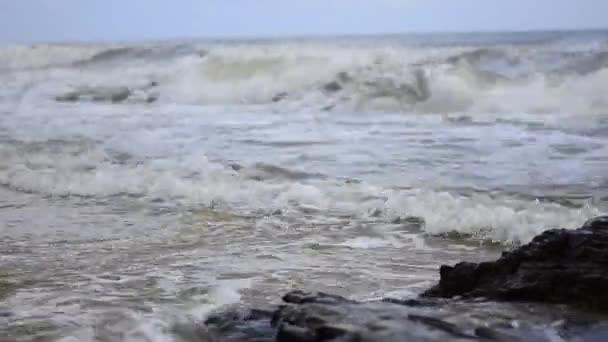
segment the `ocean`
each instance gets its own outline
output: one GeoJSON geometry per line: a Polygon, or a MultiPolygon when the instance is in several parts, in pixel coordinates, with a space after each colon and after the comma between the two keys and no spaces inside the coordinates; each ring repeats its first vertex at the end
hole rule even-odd
{"type": "MultiPolygon", "coordinates": [[[[242,40],[182,40],[154,42],[13,45],[0,47],[0,334],[12,341],[178,341],[171,327],[178,322],[200,323],[211,312],[219,308],[276,302],[288,289],[321,290],[363,300],[390,296],[412,297],[436,283],[440,264],[494,259],[503,251],[530,241],[537,234],[552,227],[576,228],[590,218],[608,211],[608,31],[391,35],[384,36],[242,40]]],[[[517,307],[493,309],[521,317],[517,307]]]]}

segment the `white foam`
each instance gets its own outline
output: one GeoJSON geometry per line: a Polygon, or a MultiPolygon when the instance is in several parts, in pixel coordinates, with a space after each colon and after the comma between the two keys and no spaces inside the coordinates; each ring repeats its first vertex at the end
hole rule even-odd
{"type": "Polygon", "coordinates": [[[399,248],[405,245],[394,239],[390,238],[379,238],[361,237],[357,237],[348,240],[338,245],[345,246],[356,249],[371,249],[384,247],[388,247],[399,248]]]}
{"type": "MultiPolygon", "coordinates": [[[[294,214],[304,211],[318,214],[334,212],[365,218],[375,208],[382,208],[387,216],[416,216],[424,219],[426,233],[437,234],[453,231],[498,241],[525,242],[545,229],[561,227],[578,227],[587,219],[601,213],[599,209],[589,205],[579,209],[565,207],[555,203],[543,203],[503,196],[495,197],[479,194],[468,197],[430,190],[389,190],[365,184],[346,184],[329,180],[302,181],[282,180],[255,181],[240,175],[229,166],[209,161],[204,155],[194,155],[177,161],[135,162],[116,163],[102,150],[91,148],[81,153],[50,153],[45,150],[34,151],[31,146],[1,145],[0,150],[0,183],[16,190],[59,196],[72,195],[98,197],[127,194],[140,196],[146,199],[158,199],[191,207],[225,205],[235,209],[241,208],[249,210],[295,208],[294,214]],[[384,203],[382,196],[389,198],[384,203]]],[[[381,244],[394,242],[382,240],[354,240],[347,243],[353,248],[374,248],[381,244]]]]}
{"type": "MultiPolygon", "coordinates": [[[[332,111],[445,113],[464,112],[479,115],[489,113],[511,114],[520,112],[537,115],[564,114],[587,117],[607,111],[608,104],[602,91],[608,84],[608,69],[602,68],[585,75],[569,74],[553,75],[542,69],[529,72],[526,77],[511,80],[500,78],[494,79],[478,66],[467,63],[450,64],[445,62],[446,58],[475,50],[471,48],[416,48],[386,45],[347,45],[314,43],[300,44],[286,42],[281,44],[219,44],[203,46],[210,52],[204,57],[182,56],[166,60],[140,61],[116,68],[70,68],[68,63],[88,57],[108,47],[42,47],[30,50],[24,47],[0,48],[0,62],[15,67],[46,66],[56,63],[69,66],[58,69],[26,72],[43,78],[48,85],[46,96],[51,97],[63,94],[75,86],[138,87],[152,80],[159,82],[160,102],[213,106],[223,106],[224,110],[241,111],[269,110],[283,112],[304,111],[328,107],[332,111]],[[407,89],[420,90],[412,75],[418,69],[423,69],[431,97],[422,101],[414,99],[407,89]],[[351,80],[342,84],[343,90],[334,93],[322,91],[324,85],[338,78],[339,72],[346,72],[351,80]],[[275,103],[272,98],[281,93],[288,93],[286,98],[275,103]]],[[[497,47],[504,52],[525,59],[537,53],[535,49],[517,49],[513,47],[497,47]]]]}
{"type": "Polygon", "coordinates": [[[438,234],[452,232],[469,234],[474,237],[506,242],[523,243],[530,241],[537,234],[545,230],[553,228],[578,228],[589,218],[601,214],[601,210],[589,205],[579,209],[575,208],[568,208],[555,203],[546,203],[518,199],[504,196],[496,198],[483,194],[479,194],[468,197],[460,196],[445,192],[440,192],[425,190],[395,192],[386,203],[386,209],[397,215],[422,217],[425,221],[424,230],[430,234],[438,234]]]}
{"type": "Polygon", "coordinates": [[[107,312],[97,319],[97,326],[86,326],[58,340],[58,342],[75,342],[79,341],[86,342],[105,338],[117,341],[132,342],[163,342],[184,341],[175,330],[175,326],[182,326],[189,330],[194,330],[200,329],[200,325],[212,312],[226,306],[240,302],[241,296],[239,291],[251,287],[251,279],[234,281],[221,281],[206,294],[205,298],[193,298],[194,302],[184,313],[184,309],[181,305],[176,308],[166,307],[157,308],[153,314],[142,314],[129,311],[121,311],[114,314],[107,312]],[[196,303],[201,300],[202,304],[196,303]]]}

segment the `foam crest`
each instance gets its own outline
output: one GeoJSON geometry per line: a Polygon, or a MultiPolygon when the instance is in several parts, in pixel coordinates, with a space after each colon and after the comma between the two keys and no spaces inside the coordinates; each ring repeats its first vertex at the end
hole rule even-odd
{"type": "MultiPolygon", "coordinates": [[[[608,105],[599,90],[608,85],[605,65],[596,65],[594,71],[582,74],[567,70],[554,72],[549,67],[546,71],[533,60],[519,61],[516,57],[500,54],[480,54],[486,59],[497,59],[487,63],[467,56],[465,61],[448,57],[460,52],[446,49],[440,52],[400,48],[381,50],[356,50],[320,47],[316,50],[302,47],[281,48],[272,46],[265,49],[261,47],[238,47],[214,50],[202,60],[192,65],[185,64],[165,89],[165,95],[173,101],[184,101],[207,105],[265,105],[276,111],[307,110],[374,112],[410,112],[439,113],[443,112],[498,113],[521,112],[539,114],[565,113],[574,114],[593,114],[608,110],[608,105]]],[[[589,63],[581,59],[572,63],[589,63]]]]}
{"type": "MultiPolygon", "coordinates": [[[[388,221],[395,217],[418,217],[424,221],[424,230],[431,235],[457,232],[476,238],[515,243],[526,242],[543,230],[561,227],[575,228],[591,217],[601,214],[599,209],[589,205],[578,208],[567,207],[557,203],[533,201],[503,195],[477,194],[466,196],[432,190],[392,190],[361,183],[355,184],[325,177],[317,178],[293,171],[285,178],[285,169],[257,165],[236,167],[226,163],[210,161],[203,155],[194,155],[178,160],[143,161],[133,157],[118,157],[98,148],[65,145],[58,152],[26,144],[26,145],[0,145],[0,184],[16,190],[54,196],[84,196],[99,197],[127,195],[194,208],[202,206],[213,207],[223,206],[233,210],[283,210],[284,214],[301,216],[301,212],[318,215],[337,215],[363,219],[378,208],[388,221]],[[261,166],[264,171],[264,178],[251,177],[261,166]]],[[[373,248],[378,241],[349,241],[354,248],[373,248]]]]}
{"type": "Polygon", "coordinates": [[[529,241],[536,235],[545,230],[555,228],[578,228],[588,219],[602,213],[599,209],[590,205],[579,208],[571,208],[555,203],[523,200],[505,196],[493,197],[487,194],[477,194],[470,196],[461,196],[450,193],[424,190],[412,190],[414,191],[392,193],[385,205],[386,210],[394,215],[419,217],[424,219],[424,232],[434,235],[456,232],[481,239],[488,239],[510,243],[524,243],[529,241]]]}
{"type": "MultiPolygon", "coordinates": [[[[379,42],[375,44],[333,44],[318,42],[297,43],[296,42],[239,44],[235,43],[125,46],[116,47],[102,46],[43,46],[33,49],[14,47],[0,49],[0,61],[11,70],[46,69],[30,71],[38,76],[30,79],[44,79],[48,86],[48,97],[61,98],[75,89],[97,87],[111,88],[124,87],[134,91],[151,82],[158,85],[153,98],[165,103],[192,104],[202,106],[231,106],[237,111],[252,110],[256,105],[267,111],[287,112],[300,111],[409,112],[423,113],[467,112],[471,114],[523,112],[533,114],[550,114],[591,115],[608,111],[608,104],[600,90],[608,86],[608,60],[603,45],[574,53],[540,45],[532,48],[515,46],[475,47],[417,47],[379,42]]],[[[24,77],[12,75],[15,82],[24,77]]]]}

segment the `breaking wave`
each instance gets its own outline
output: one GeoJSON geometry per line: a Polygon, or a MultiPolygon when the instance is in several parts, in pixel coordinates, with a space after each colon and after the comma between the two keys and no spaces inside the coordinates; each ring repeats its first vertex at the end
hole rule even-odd
{"type": "MultiPolygon", "coordinates": [[[[0,58],[10,70],[26,70],[34,66],[61,68],[53,71],[45,70],[48,75],[45,81],[53,86],[49,91],[58,99],[73,93],[75,89],[100,87],[104,89],[126,87],[137,90],[144,84],[158,84],[153,99],[167,103],[230,106],[239,111],[245,106],[280,112],[309,111],[449,113],[454,112],[483,113],[532,113],[543,114],[560,113],[593,115],[608,111],[608,101],[602,92],[608,85],[608,47],[595,45],[577,50],[562,48],[558,45],[511,45],[488,47],[438,47],[414,48],[398,45],[332,44],[317,43],[185,44],[114,47],[48,47],[43,49],[5,48],[0,51],[0,58]]],[[[140,96],[141,103],[150,103],[149,96],[140,96]]]]}
{"type": "Polygon", "coordinates": [[[478,239],[517,243],[526,242],[545,229],[560,227],[579,227],[586,219],[600,214],[600,210],[592,205],[571,206],[549,201],[535,201],[507,195],[491,196],[486,193],[458,194],[437,190],[383,188],[362,182],[328,177],[320,174],[302,172],[262,163],[242,165],[227,161],[213,161],[202,155],[192,156],[179,160],[143,160],[130,155],[96,147],[93,142],[73,141],[49,141],[42,143],[0,144],[0,184],[18,191],[41,194],[45,196],[110,198],[120,196],[191,209],[207,207],[245,213],[263,212],[267,215],[276,215],[304,220],[310,215],[337,219],[360,220],[379,220],[389,224],[414,224],[429,234],[438,235],[454,232],[478,239]]]}

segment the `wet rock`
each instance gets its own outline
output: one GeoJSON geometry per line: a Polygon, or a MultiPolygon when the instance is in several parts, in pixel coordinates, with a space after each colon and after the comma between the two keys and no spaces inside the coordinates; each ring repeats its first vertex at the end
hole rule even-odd
{"type": "MultiPolygon", "coordinates": [[[[535,341],[549,342],[548,333],[565,338],[565,340],[590,341],[595,337],[606,337],[606,325],[586,321],[571,322],[567,319],[561,320],[559,325],[552,325],[550,333],[545,326],[531,326],[525,323],[514,325],[493,321],[479,322],[478,318],[470,319],[461,319],[462,306],[450,307],[454,300],[427,298],[422,298],[409,301],[388,300],[367,302],[359,302],[331,294],[299,291],[291,291],[283,297],[283,303],[275,307],[252,310],[234,307],[228,311],[212,314],[205,323],[205,329],[182,329],[179,335],[194,338],[198,336],[213,336],[219,341],[249,341],[253,342],[290,341],[309,342],[332,341],[348,342],[405,341],[409,342],[446,341],[498,341],[502,342],[535,341]],[[592,338],[588,340],[580,336],[592,338]]],[[[459,303],[469,306],[473,301],[459,303]]]]}
{"type": "Polygon", "coordinates": [[[342,71],[343,72],[339,72],[336,76],[337,80],[342,83],[347,83],[353,81],[352,77],[346,72],[342,71]]]}
{"type": "Polygon", "coordinates": [[[272,102],[278,102],[284,100],[286,97],[287,99],[288,93],[286,92],[281,92],[277,94],[272,98],[272,102]]]}
{"type": "Polygon", "coordinates": [[[118,87],[116,88],[99,88],[92,92],[92,100],[98,102],[106,102],[108,101],[113,103],[117,103],[125,101],[132,93],[130,89],[126,87],[118,87]]]}
{"type": "Polygon", "coordinates": [[[419,227],[424,225],[424,219],[419,217],[410,216],[402,217],[398,216],[391,220],[392,225],[393,224],[399,224],[408,226],[412,226],[419,227]]]}
{"type": "Polygon", "coordinates": [[[149,104],[156,102],[158,100],[159,96],[158,94],[150,94],[146,97],[145,102],[149,104]]]}
{"type": "Polygon", "coordinates": [[[277,307],[271,315],[269,310],[263,310],[251,315],[241,315],[244,319],[234,319],[241,314],[228,313],[209,319],[206,324],[211,327],[211,331],[220,332],[219,336],[238,336],[244,341],[293,341],[306,342],[329,341],[443,341],[467,341],[478,338],[453,324],[438,318],[412,313],[410,308],[404,305],[381,301],[364,303],[353,301],[339,296],[323,293],[312,293],[294,290],[283,297],[284,304],[277,307]]]}
{"type": "Polygon", "coordinates": [[[79,87],[65,94],[56,96],[54,101],[63,102],[69,102],[88,101],[97,102],[120,103],[124,102],[128,100],[130,101],[150,104],[156,102],[160,95],[155,89],[160,85],[157,81],[151,81],[141,86],[135,86],[131,87],[121,86],[116,87],[112,86],[105,87],[89,86],[79,87]]]}
{"type": "Polygon", "coordinates": [[[90,100],[94,102],[106,102],[119,103],[125,101],[132,95],[132,91],[126,87],[85,87],[66,93],[66,94],[55,97],[55,100],[59,102],[76,102],[82,100],[90,100]]]}
{"type": "Polygon", "coordinates": [[[180,340],[186,341],[197,342],[206,342],[219,341],[217,337],[210,332],[203,326],[196,325],[190,324],[185,324],[175,324],[171,329],[171,333],[180,338],[180,340]]]}
{"type": "Polygon", "coordinates": [[[8,307],[4,307],[0,306],[0,318],[7,318],[13,316],[13,312],[8,307]]]}
{"type": "Polygon", "coordinates": [[[283,215],[283,211],[281,209],[277,209],[271,212],[271,216],[281,216],[283,215]]]}
{"type": "Polygon", "coordinates": [[[402,305],[412,307],[428,307],[437,306],[439,303],[436,301],[423,298],[404,299],[392,298],[385,298],[381,300],[384,302],[402,305]]]}
{"type": "Polygon", "coordinates": [[[325,106],[320,109],[323,111],[331,111],[334,107],[335,109],[335,104],[332,104],[325,106]]]}
{"type": "Polygon", "coordinates": [[[505,333],[499,332],[493,329],[486,327],[479,327],[475,329],[475,335],[480,338],[487,340],[501,342],[507,342],[518,341],[519,339],[515,337],[505,333]]]}
{"type": "Polygon", "coordinates": [[[559,303],[568,304],[587,309],[608,312],[608,231],[608,215],[587,221],[582,228],[576,230],[556,229],[547,231],[537,236],[529,243],[510,252],[505,252],[497,261],[478,263],[461,262],[453,266],[442,265],[440,269],[440,280],[437,285],[424,293],[424,297],[446,297],[461,296],[465,298],[481,297],[498,300],[559,303]]]}
{"type": "Polygon", "coordinates": [[[323,86],[323,90],[330,93],[338,92],[338,91],[342,90],[343,87],[342,86],[338,81],[332,81],[328,83],[327,83],[323,86]]]}
{"type": "Polygon", "coordinates": [[[80,99],[80,95],[78,92],[74,91],[75,92],[70,92],[62,95],[56,96],[55,99],[58,102],[76,102],[80,99]]]}
{"type": "Polygon", "coordinates": [[[4,298],[8,297],[14,293],[17,289],[20,285],[16,283],[11,281],[2,279],[1,274],[0,275],[0,301],[4,298]]]}

